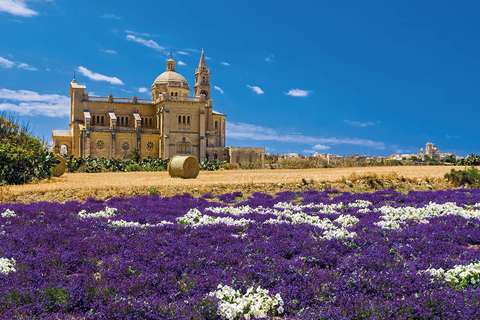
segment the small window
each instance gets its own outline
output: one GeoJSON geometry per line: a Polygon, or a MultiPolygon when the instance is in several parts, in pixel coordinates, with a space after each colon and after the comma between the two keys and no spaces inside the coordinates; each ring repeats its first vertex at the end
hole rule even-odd
{"type": "Polygon", "coordinates": [[[187,117],[183,116],[183,124],[187,123],[186,122],[186,118],[187,117]]]}
{"type": "Polygon", "coordinates": [[[187,116],[187,123],[189,126],[190,122],[190,116],[187,116]]]}
{"type": "Polygon", "coordinates": [[[149,121],[149,125],[152,126],[152,118],[150,118],[149,121]]]}
{"type": "Polygon", "coordinates": [[[218,121],[215,121],[215,129],[218,129],[218,121]]]}
{"type": "Polygon", "coordinates": [[[178,123],[181,124],[181,115],[179,115],[178,118],[178,123]]]}
{"type": "Polygon", "coordinates": [[[101,122],[103,126],[104,123],[104,116],[101,116],[101,122]]]}
{"type": "Polygon", "coordinates": [[[171,92],[171,96],[174,96],[174,94],[175,93],[171,92]]]}
{"type": "Polygon", "coordinates": [[[144,118],[141,118],[141,124],[143,127],[144,122],[144,118]]]}
{"type": "Polygon", "coordinates": [[[124,123],[124,117],[120,117],[120,122],[122,126],[124,123]]]}
{"type": "Polygon", "coordinates": [[[175,92],[175,96],[178,96],[178,92],[175,92]]]}
{"type": "Polygon", "coordinates": [[[128,122],[129,118],[127,116],[125,119],[125,123],[128,127],[128,122]]]}

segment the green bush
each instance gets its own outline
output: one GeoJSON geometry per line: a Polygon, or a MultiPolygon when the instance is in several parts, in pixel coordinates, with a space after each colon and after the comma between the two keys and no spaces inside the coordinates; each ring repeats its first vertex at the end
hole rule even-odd
{"type": "Polygon", "coordinates": [[[127,165],[125,171],[129,172],[138,171],[142,171],[142,167],[139,164],[135,163],[136,164],[131,164],[127,165]]]}
{"type": "Polygon", "coordinates": [[[463,170],[459,170],[451,169],[451,172],[444,175],[445,179],[449,181],[456,187],[467,185],[474,186],[479,186],[480,178],[480,170],[473,166],[469,167],[471,168],[466,168],[463,170]]]}
{"type": "Polygon", "coordinates": [[[0,114],[0,185],[11,184],[21,184],[30,182],[34,180],[42,180],[50,177],[52,168],[60,161],[56,159],[54,154],[48,151],[46,143],[32,135],[29,131],[27,126],[18,124],[18,120],[5,114],[0,114]]]}
{"type": "Polygon", "coordinates": [[[210,161],[206,160],[202,161],[200,164],[200,170],[210,171],[214,171],[218,170],[223,167],[226,163],[227,162],[223,161],[215,160],[215,159],[210,161]]]}

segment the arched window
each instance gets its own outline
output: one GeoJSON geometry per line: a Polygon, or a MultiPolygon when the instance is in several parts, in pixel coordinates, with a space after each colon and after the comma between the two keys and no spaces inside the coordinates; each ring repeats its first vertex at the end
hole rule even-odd
{"type": "Polygon", "coordinates": [[[141,126],[145,125],[144,124],[144,118],[141,118],[141,126]]]}
{"type": "Polygon", "coordinates": [[[174,94],[175,93],[171,92],[171,96],[174,96],[174,94]]]}
{"type": "Polygon", "coordinates": [[[187,123],[186,122],[186,116],[183,116],[183,124],[187,123]]]}
{"type": "Polygon", "coordinates": [[[125,119],[125,123],[128,127],[128,124],[129,120],[128,122],[129,118],[127,116],[125,119]]]}
{"type": "Polygon", "coordinates": [[[103,126],[104,122],[104,116],[101,116],[101,123],[103,126]]]}
{"type": "Polygon", "coordinates": [[[178,96],[178,92],[175,92],[175,96],[178,96]]]}
{"type": "Polygon", "coordinates": [[[181,118],[182,118],[180,114],[178,117],[178,123],[181,124],[181,118]]]}
{"type": "Polygon", "coordinates": [[[124,117],[120,117],[120,122],[122,126],[124,123],[124,117]]]}
{"type": "Polygon", "coordinates": [[[187,124],[190,125],[190,116],[187,116],[187,124]]]}

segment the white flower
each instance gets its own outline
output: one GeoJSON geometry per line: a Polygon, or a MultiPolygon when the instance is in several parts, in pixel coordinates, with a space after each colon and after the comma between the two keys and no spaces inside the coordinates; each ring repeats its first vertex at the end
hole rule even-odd
{"type": "Polygon", "coordinates": [[[111,227],[128,227],[139,228],[160,227],[165,225],[169,225],[173,224],[172,222],[164,221],[162,221],[156,224],[148,224],[150,223],[142,224],[138,223],[140,222],[135,222],[133,221],[129,222],[124,220],[120,220],[114,221],[109,219],[108,222],[111,227]]]}
{"type": "Polygon", "coordinates": [[[9,209],[6,209],[5,211],[1,213],[1,217],[5,217],[3,218],[10,217],[16,217],[16,215],[14,211],[9,209]]]}
{"type": "Polygon", "coordinates": [[[351,227],[356,225],[359,221],[360,220],[356,217],[349,215],[341,215],[333,222],[335,222],[343,226],[344,227],[351,227]]]}
{"type": "Polygon", "coordinates": [[[105,210],[100,211],[92,213],[86,213],[86,210],[83,210],[78,213],[79,217],[82,218],[109,218],[115,216],[117,209],[115,208],[111,208],[107,206],[106,206],[105,210]]]}
{"type": "Polygon", "coordinates": [[[16,272],[16,268],[15,267],[16,261],[12,258],[13,259],[0,258],[0,273],[6,274],[6,275],[12,272],[16,272]]]}
{"type": "Polygon", "coordinates": [[[177,221],[182,224],[196,228],[196,227],[206,225],[213,225],[222,223],[231,226],[244,226],[250,223],[256,222],[253,220],[247,219],[243,219],[236,220],[230,217],[218,217],[216,218],[212,216],[204,215],[197,209],[191,209],[187,214],[181,217],[177,218],[177,221]]]}
{"type": "Polygon", "coordinates": [[[218,298],[219,300],[218,314],[227,319],[235,319],[243,316],[244,319],[254,319],[267,317],[269,312],[280,314],[284,312],[283,305],[283,301],[279,293],[272,297],[269,296],[269,291],[260,287],[252,287],[248,288],[245,294],[228,286],[223,286],[219,284],[216,291],[211,292],[207,295],[218,298]],[[280,306],[276,309],[275,311],[275,306],[280,306]]]}

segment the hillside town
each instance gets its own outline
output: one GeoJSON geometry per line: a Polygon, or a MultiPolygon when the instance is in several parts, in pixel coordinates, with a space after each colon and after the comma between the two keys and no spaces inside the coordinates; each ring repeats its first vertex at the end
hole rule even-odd
{"type": "Polygon", "coordinates": [[[421,148],[418,153],[392,154],[388,156],[375,156],[355,154],[342,156],[329,153],[316,153],[308,156],[297,153],[276,154],[268,153],[265,156],[266,161],[270,159],[270,163],[275,163],[281,160],[301,160],[310,161],[319,164],[323,163],[327,166],[348,165],[348,164],[353,165],[363,163],[368,163],[373,165],[386,163],[390,164],[393,162],[410,161],[419,164],[430,162],[450,162],[456,160],[463,159],[463,157],[458,156],[454,153],[442,153],[440,149],[436,147],[434,143],[430,142],[426,144],[425,149],[421,148]]]}

